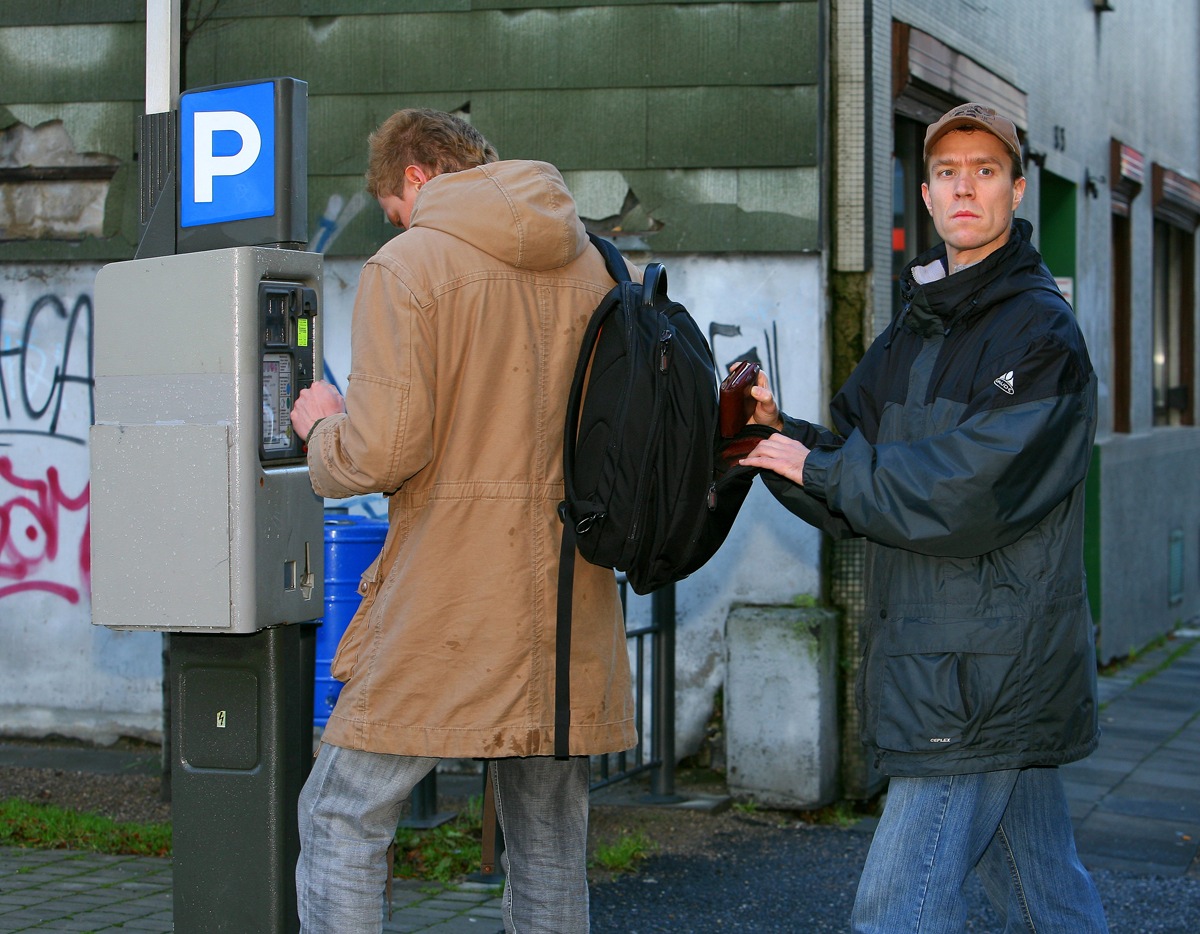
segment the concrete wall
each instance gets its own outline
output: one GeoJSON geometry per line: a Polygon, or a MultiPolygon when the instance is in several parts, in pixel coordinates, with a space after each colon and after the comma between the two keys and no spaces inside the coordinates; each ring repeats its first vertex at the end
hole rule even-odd
{"type": "Polygon", "coordinates": [[[839,794],[838,679],[838,620],[836,614],[823,608],[738,606],[731,610],[726,631],[727,651],[727,677],[725,713],[728,788],[734,795],[747,795],[768,806],[791,808],[817,808],[833,802],[839,794]]]}
{"type": "Polygon", "coordinates": [[[1095,464],[1100,490],[1098,525],[1101,553],[1099,654],[1102,661],[1124,657],[1144,647],[1152,638],[1195,619],[1200,601],[1200,430],[1166,429],[1134,435],[1110,435],[1099,443],[1095,464]],[[1171,534],[1177,531],[1183,535],[1174,559],[1183,562],[1177,582],[1183,586],[1176,600],[1172,601],[1171,563],[1171,534]]]}
{"type": "MultiPolygon", "coordinates": [[[[93,413],[89,355],[94,265],[49,264],[37,267],[5,266],[0,281],[0,386],[3,390],[0,429],[0,733],[38,735],[54,732],[107,742],[123,734],[155,738],[161,726],[161,637],[153,633],[116,633],[90,625],[88,537],[88,428],[93,413]]],[[[802,412],[819,408],[824,381],[820,263],[814,256],[666,257],[672,295],[686,304],[706,331],[711,323],[736,336],[713,336],[718,360],[724,362],[757,351],[786,405],[802,412]]],[[[678,751],[685,756],[698,746],[724,674],[724,625],[730,605],[738,601],[787,602],[797,593],[816,594],[819,586],[819,537],[781,509],[760,486],[753,491],[722,552],[705,568],[678,586],[678,751]]],[[[323,323],[329,374],[344,389],[349,368],[349,334],[353,297],[362,260],[330,260],[326,267],[323,323]]],[[[328,503],[371,515],[385,514],[381,497],[328,503]]],[[[650,599],[633,597],[629,612],[631,626],[649,620],[650,599]]]]}
{"type": "Polygon", "coordinates": [[[0,268],[0,731],[34,735],[58,732],[108,741],[122,735],[155,736],[161,724],[160,635],[143,633],[116,633],[90,626],[89,483],[87,437],[92,415],[91,343],[93,266],[54,264],[44,266],[0,268]]]}

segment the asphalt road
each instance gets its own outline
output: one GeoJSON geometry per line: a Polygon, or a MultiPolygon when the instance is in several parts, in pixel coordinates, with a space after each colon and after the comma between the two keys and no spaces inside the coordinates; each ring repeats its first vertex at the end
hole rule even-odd
{"type": "MultiPolygon", "coordinates": [[[[637,874],[595,886],[592,895],[592,933],[598,934],[707,934],[711,932],[771,932],[775,934],[843,934],[847,929],[857,881],[871,839],[868,833],[825,827],[765,831],[754,839],[732,840],[721,858],[668,855],[650,858],[637,874]]],[[[1200,934],[1200,873],[1195,867],[1188,876],[1166,878],[1100,869],[1091,871],[1107,913],[1111,934],[1200,934]]],[[[980,884],[972,877],[966,884],[970,907],[966,931],[977,932],[1001,930],[980,884]]]]}

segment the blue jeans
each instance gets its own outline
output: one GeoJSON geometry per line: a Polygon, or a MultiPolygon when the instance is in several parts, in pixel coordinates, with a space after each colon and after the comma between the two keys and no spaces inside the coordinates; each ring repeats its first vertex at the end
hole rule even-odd
{"type": "MultiPolygon", "coordinates": [[[[419,781],[437,765],[439,759],[386,755],[323,745],[298,801],[301,851],[295,875],[302,934],[369,934],[382,931],[386,852],[397,827],[401,805],[419,781]]],[[[507,934],[588,934],[589,910],[586,868],[589,769],[587,756],[558,761],[551,757],[492,759],[491,778],[496,795],[496,812],[505,836],[502,864],[506,877],[502,911],[507,934]]]]}
{"type": "Polygon", "coordinates": [[[1108,929],[1099,895],[1077,856],[1066,797],[1057,768],[1030,768],[964,775],[891,779],[886,804],[863,870],[852,915],[852,931],[867,934],[960,934],[967,919],[962,887],[972,868],[976,870],[992,903],[1005,922],[1005,934],[1104,934],[1108,929]]]}

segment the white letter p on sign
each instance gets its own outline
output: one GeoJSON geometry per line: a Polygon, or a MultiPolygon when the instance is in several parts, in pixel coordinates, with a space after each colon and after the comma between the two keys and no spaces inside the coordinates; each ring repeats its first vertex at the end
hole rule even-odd
{"type": "Polygon", "coordinates": [[[213,177],[218,176],[232,176],[240,174],[250,168],[257,159],[261,149],[261,136],[255,123],[245,114],[235,111],[197,111],[194,115],[194,198],[197,203],[213,201],[213,177]],[[226,156],[213,155],[213,137],[217,131],[232,131],[240,136],[242,144],[239,152],[226,156]]]}

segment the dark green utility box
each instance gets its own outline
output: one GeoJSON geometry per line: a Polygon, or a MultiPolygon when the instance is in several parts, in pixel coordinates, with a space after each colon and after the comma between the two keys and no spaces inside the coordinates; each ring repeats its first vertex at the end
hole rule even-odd
{"type": "Polygon", "coordinates": [[[173,893],[174,930],[179,934],[281,934],[299,931],[294,875],[299,849],[296,804],[312,762],[315,625],[280,625],[247,635],[175,633],[170,636],[171,729],[176,741],[172,774],[174,876],[173,893]]]}

